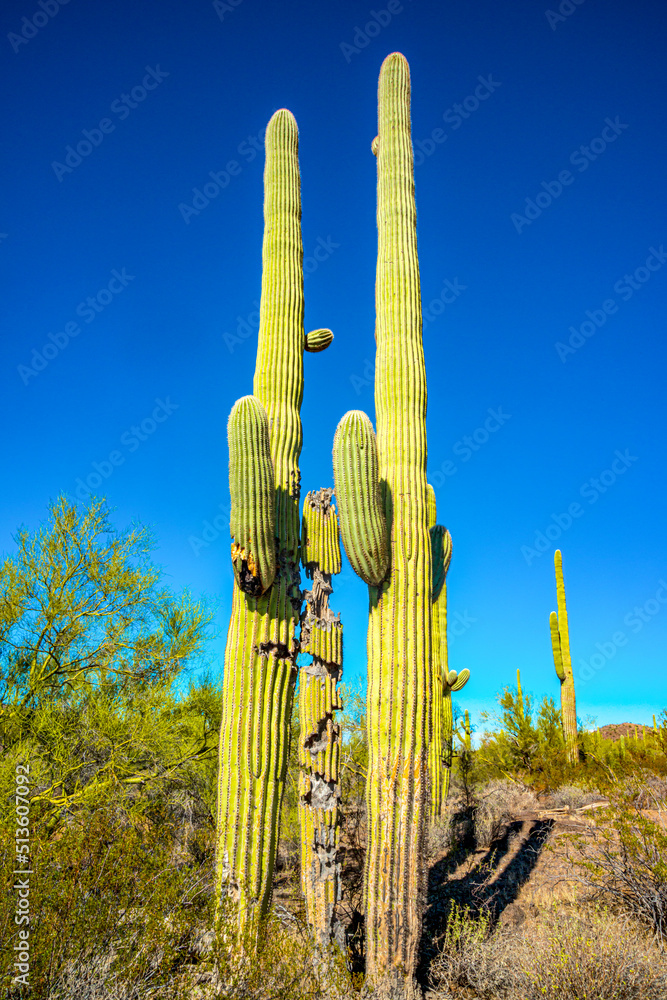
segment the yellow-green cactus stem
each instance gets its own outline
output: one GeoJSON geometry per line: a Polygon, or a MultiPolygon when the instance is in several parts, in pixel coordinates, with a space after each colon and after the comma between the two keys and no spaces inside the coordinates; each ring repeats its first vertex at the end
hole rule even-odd
{"type": "Polygon", "coordinates": [[[342,708],[337,687],[342,675],[342,628],[339,617],[328,606],[332,589],[331,576],[340,572],[341,560],[337,517],[332,501],[333,489],[323,489],[306,495],[303,508],[301,552],[307,576],[313,581],[312,589],[305,593],[306,603],[301,622],[301,653],[312,653],[312,662],[299,668],[299,810],[301,841],[301,884],[305,899],[307,920],[317,944],[326,946],[334,942],[344,948],[344,929],[335,912],[341,895],[339,848],[340,832],[340,791],[339,772],[341,732],[334,713],[342,708]]]}
{"type": "Polygon", "coordinates": [[[449,671],[443,670],[442,675],[442,703],[441,716],[442,722],[441,726],[442,732],[442,771],[441,794],[442,798],[440,816],[447,800],[450,784],[453,759],[453,718],[452,693],[460,691],[466,685],[471,672],[466,668],[459,673],[453,670],[449,671]]]}
{"type": "Polygon", "coordinates": [[[229,474],[231,501],[232,560],[237,584],[246,593],[252,596],[261,596],[273,582],[276,570],[275,524],[275,487],[270,447],[268,418],[262,403],[253,396],[246,396],[236,402],[231,412],[228,424],[229,456],[229,474]]]}
{"type": "Polygon", "coordinates": [[[389,541],[384,507],[379,485],[379,464],[376,436],[369,418],[361,411],[348,411],[339,423],[334,437],[333,458],[335,492],[340,514],[342,540],[349,560],[356,573],[368,584],[377,586],[386,575],[389,555],[389,541]]]}
{"type": "MultiPolygon", "coordinates": [[[[381,499],[390,543],[387,573],[370,586],[367,704],[368,754],[367,791],[368,841],[365,870],[366,969],[368,982],[378,989],[412,988],[420,937],[425,881],[423,869],[425,819],[428,808],[428,747],[430,722],[432,578],[426,473],[426,378],[422,338],[422,318],[416,231],[413,155],[410,116],[410,81],[408,63],[400,53],[393,53],[382,64],[378,92],[378,136],[372,147],[377,156],[377,193],[378,256],[376,278],[376,334],[375,401],[381,499]]],[[[348,538],[361,533],[360,523],[349,523],[352,505],[344,503],[335,481],[343,539],[348,552],[348,538]]]]}
{"type": "Polygon", "coordinates": [[[561,683],[561,716],[567,754],[570,763],[575,763],[578,759],[578,739],[574,679],[570,651],[568,619],[562,565],[562,555],[560,550],[556,550],[554,559],[557,590],[557,611],[550,614],[550,627],[555,671],[561,683]]]}
{"type": "Polygon", "coordinates": [[[277,845],[279,816],[286,775],[290,716],[299,646],[295,633],[302,607],[299,560],[300,538],[300,476],[298,464],[302,440],[300,413],[303,390],[304,312],[298,131],[293,115],[285,109],[275,112],[268,125],[265,140],[263,269],[258,343],[253,392],[267,415],[274,484],[275,577],[270,587],[258,597],[235,587],[225,655],[219,761],[216,872],[216,894],[219,905],[223,895],[237,904],[238,921],[235,930],[240,940],[252,939],[259,921],[268,914],[277,845]]]}
{"type": "Polygon", "coordinates": [[[517,709],[519,717],[522,723],[525,721],[525,715],[524,702],[520,677],[520,669],[517,667],[517,709]]]}
{"type": "Polygon", "coordinates": [[[432,620],[431,705],[431,720],[429,749],[430,811],[431,819],[441,816],[447,797],[451,764],[451,741],[452,737],[451,698],[446,682],[448,670],[447,617],[447,598],[446,577],[452,557],[452,542],[450,533],[443,526],[435,524],[436,516],[436,502],[434,490],[428,486],[428,511],[432,553],[432,597],[433,601],[432,620]]]}
{"type": "Polygon", "coordinates": [[[464,715],[464,748],[469,754],[472,750],[472,746],[471,729],[470,718],[468,710],[465,710],[464,715]]]}

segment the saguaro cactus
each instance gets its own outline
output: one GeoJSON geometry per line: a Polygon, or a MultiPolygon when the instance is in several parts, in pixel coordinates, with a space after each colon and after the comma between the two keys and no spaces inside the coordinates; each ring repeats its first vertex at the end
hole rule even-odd
{"type": "Polygon", "coordinates": [[[449,671],[447,629],[447,577],[452,555],[452,540],[449,531],[436,523],[436,502],[434,490],[428,486],[429,518],[432,552],[432,585],[433,607],[432,613],[431,720],[431,736],[429,746],[429,767],[431,792],[430,807],[432,819],[440,816],[448,795],[453,753],[453,715],[451,693],[463,688],[469,677],[469,671],[449,671]]]}
{"type": "Polygon", "coordinates": [[[561,684],[561,713],[563,730],[568,758],[571,763],[575,763],[578,758],[577,724],[574,679],[571,661],[568,622],[562,564],[562,555],[560,550],[556,550],[554,559],[557,590],[557,611],[550,614],[550,627],[555,670],[561,684]]]}
{"type": "Polygon", "coordinates": [[[421,869],[426,808],[430,695],[432,594],[431,548],[427,508],[426,455],[426,380],[423,347],[410,117],[410,84],[408,63],[399,52],[386,58],[380,73],[378,96],[378,135],[372,146],[377,156],[378,183],[377,194],[378,254],[376,288],[376,359],[375,388],[377,443],[367,416],[354,411],[341,419],[334,443],[334,470],[342,536],[352,565],[370,585],[367,706],[368,750],[367,800],[368,836],[365,876],[366,943],[367,974],[371,983],[392,985],[412,982],[420,936],[424,881],[421,869]]]}
{"type": "Polygon", "coordinates": [[[439,811],[436,815],[441,815],[448,796],[453,758],[453,718],[452,693],[460,691],[466,684],[470,676],[470,672],[467,668],[458,673],[452,670],[442,674],[442,687],[443,691],[441,717],[443,762],[441,790],[441,801],[439,811]]]}
{"type": "Polygon", "coordinates": [[[301,652],[312,654],[312,663],[302,666],[299,673],[299,765],[299,809],[301,836],[301,883],[305,898],[308,923],[318,944],[326,946],[333,941],[344,947],[344,931],[335,913],[341,890],[338,851],[340,837],[339,788],[340,729],[333,712],[342,708],[337,689],[342,673],[342,628],[339,617],[328,607],[332,588],[331,577],[342,569],[337,518],[330,489],[323,489],[306,495],[303,510],[302,533],[302,560],[308,577],[312,579],[312,590],[305,592],[306,603],[301,624],[301,652]]]}
{"type": "MultiPolygon", "coordinates": [[[[309,347],[303,326],[304,314],[298,132],[294,117],[284,108],[273,115],[266,130],[266,151],[262,290],[254,394],[236,403],[229,421],[232,554],[236,580],[225,655],[219,761],[216,885],[218,900],[225,894],[238,904],[237,933],[250,929],[268,912],[277,843],[279,815],[286,771],[290,715],[299,646],[295,634],[302,607],[299,564],[300,523],[299,512],[300,477],[298,463],[302,438],[300,411],[303,388],[303,351],[309,347]]],[[[320,350],[332,336],[318,330],[310,348],[320,350]]]]}

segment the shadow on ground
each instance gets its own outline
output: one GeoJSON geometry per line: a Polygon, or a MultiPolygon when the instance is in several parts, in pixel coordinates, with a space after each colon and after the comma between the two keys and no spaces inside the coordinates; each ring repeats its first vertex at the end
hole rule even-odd
{"type": "Polygon", "coordinates": [[[498,922],[506,908],[515,901],[523,885],[528,881],[554,825],[554,819],[514,820],[485,852],[476,851],[473,844],[466,845],[463,849],[442,858],[431,867],[428,874],[427,906],[424,914],[418,979],[423,987],[428,984],[431,963],[438,950],[438,945],[445,931],[448,916],[454,902],[463,907],[468,907],[473,914],[488,915],[493,927],[498,922]]]}

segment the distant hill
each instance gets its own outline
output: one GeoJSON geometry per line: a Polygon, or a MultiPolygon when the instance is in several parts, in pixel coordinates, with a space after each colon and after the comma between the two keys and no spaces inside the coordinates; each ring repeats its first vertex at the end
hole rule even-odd
{"type": "Polygon", "coordinates": [[[621,736],[630,737],[634,738],[636,731],[639,739],[643,739],[644,730],[649,734],[653,733],[653,727],[626,722],[618,724],[610,724],[600,727],[600,734],[604,739],[619,740],[621,736]]]}

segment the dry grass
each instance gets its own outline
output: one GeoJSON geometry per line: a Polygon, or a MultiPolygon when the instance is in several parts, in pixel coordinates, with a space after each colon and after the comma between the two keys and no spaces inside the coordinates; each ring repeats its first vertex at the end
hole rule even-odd
{"type": "Polygon", "coordinates": [[[539,807],[538,800],[532,791],[509,781],[496,779],[489,782],[481,788],[478,794],[478,803],[475,809],[475,838],[478,847],[488,847],[501,836],[504,829],[511,820],[524,813],[537,811],[539,807]]]}
{"type": "Polygon", "coordinates": [[[483,918],[472,918],[462,910],[454,910],[440,953],[431,968],[431,991],[428,995],[433,1000],[448,1000],[452,997],[474,996],[483,1000],[664,1000],[667,996],[667,963],[662,953],[626,919],[615,916],[602,908],[589,908],[571,912],[562,908],[545,910],[518,930],[502,927],[489,934],[489,923],[483,918]]]}

